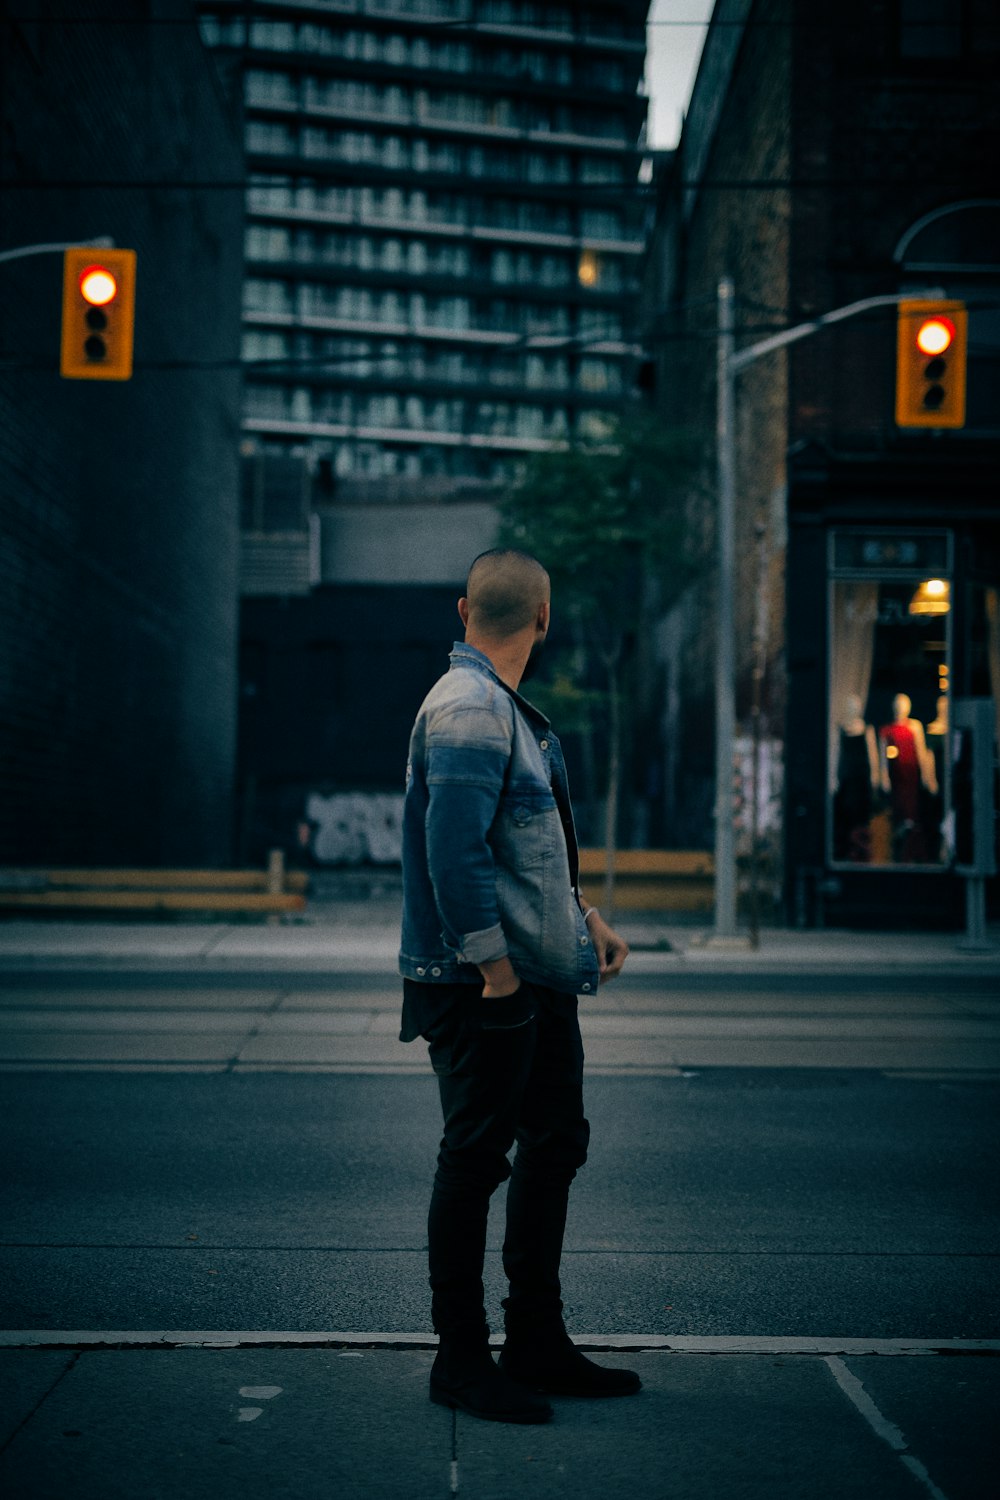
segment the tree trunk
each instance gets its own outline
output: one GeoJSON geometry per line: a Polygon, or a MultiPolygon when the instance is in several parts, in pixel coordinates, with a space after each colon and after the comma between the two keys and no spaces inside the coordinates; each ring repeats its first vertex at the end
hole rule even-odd
{"type": "MultiPolygon", "coordinates": [[[[593,715],[588,707],[580,734],[581,757],[583,774],[583,799],[586,827],[585,842],[596,842],[600,813],[594,737],[593,715]]],[[[588,655],[584,631],[577,618],[574,622],[575,670],[577,680],[587,682],[588,655]]]]}
{"type": "Polygon", "coordinates": [[[613,925],[615,913],[615,871],[621,767],[621,717],[620,688],[618,672],[620,653],[606,659],[608,678],[608,731],[609,737],[607,791],[605,810],[605,874],[602,900],[605,920],[613,925]]]}

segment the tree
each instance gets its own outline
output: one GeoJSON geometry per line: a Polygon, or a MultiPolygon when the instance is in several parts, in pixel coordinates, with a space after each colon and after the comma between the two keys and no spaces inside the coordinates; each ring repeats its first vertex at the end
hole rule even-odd
{"type": "Polygon", "coordinates": [[[604,903],[609,916],[614,908],[614,868],[621,796],[623,728],[635,699],[626,695],[627,675],[637,642],[646,642],[653,612],[665,609],[690,580],[692,570],[686,558],[683,506],[692,460],[691,441],[684,432],[668,428],[651,415],[644,413],[611,420],[601,438],[575,442],[534,455],[526,464],[520,479],[501,503],[500,545],[516,546],[536,556],[550,572],[557,609],[571,621],[580,666],[597,665],[603,683],[599,694],[575,686],[564,662],[559,664],[553,681],[536,694],[541,708],[562,706],[585,725],[598,702],[606,714],[607,760],[604,827],[606,855],[604,903]]]}

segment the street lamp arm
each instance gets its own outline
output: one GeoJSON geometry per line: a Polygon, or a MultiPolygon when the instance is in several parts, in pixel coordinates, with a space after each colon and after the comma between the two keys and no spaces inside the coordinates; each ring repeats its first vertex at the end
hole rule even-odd
{"type": "Polygon", "coordinates": [[[68,242],[35,244],[0,252],[0,262],[4,262],[35,255],[47,253],[61,253],[73,248],[86,247],[109,249],[115,246],[114,239],[105,235],[87,240],[77,240],[68,242]]]}
{"type": "Polygon", "coordinates": [[[849,304],[822,315],[818,318],[783,331],[746,347],[731,355],[729,362],[730,370],[735,373],[745,368],[762,356],[816,333],[826,326],[843,321],[874,308],[896,305],[900,302],[918,296],[937,298],[945,295],[940,289],[932,289],[925,292],[908,291],[899,293],[874,296],[849,304]]]}

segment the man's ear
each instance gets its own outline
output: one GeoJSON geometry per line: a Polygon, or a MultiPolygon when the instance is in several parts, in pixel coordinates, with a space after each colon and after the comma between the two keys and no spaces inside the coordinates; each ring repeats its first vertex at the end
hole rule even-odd
{"type": "Polygon", "coordinates": [[[543,633],[547,633],[550,623],[550,602],[545,602],[539,606],[539,608],[536,625],[543,633]]]}
{"type": "Polygon", "coordinates": [[[457,606],[458,611],[463,627],[468,630],[469,616],[469,606],[468,599],[464,596],[459,599],[457,606]]]}

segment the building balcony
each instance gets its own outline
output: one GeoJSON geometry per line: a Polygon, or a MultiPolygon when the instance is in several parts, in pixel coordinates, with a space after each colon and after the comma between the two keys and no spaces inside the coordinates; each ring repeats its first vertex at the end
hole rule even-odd
{"type": "Polygon", "coordinates": [[[305,49],[288,52],[256,47],[247,53],[249,65],[299,78],[310,76],[377,83],[415,92],[420,89],[460,90],[474,89],[477,95],[549,100],[570,106],[581,105],[597,113],[612,110],[623,115],[636,137],[647,111],[648,99],[640,90],[641,69],[637,66],[626,82],[604,85],[593,80],[563,81],[556,79],[538,79],[523,71],[515,74],[488,70],[488,58],[480,58],[467,69],[445,69],[331,55],[305,49]]]}
{"type": "Polygon", "coordinates": [[[541,452],[569,446],[566,438],[529,438],[495,434],[443,432],[423,429],[395,428],[317,421],[300,422],[279,418],[247,417],[243,419],[242,428],[247,433],[301,440],[313,438],[349,440],[416,447],[467,448],[507,453],[541,452]]]}
{"type": "Polygon", "coordinates": [[[595,331],[572,332],[567,330],[531,331],[417,325],[401,321],[381,321],[373,318],[297,313],[292,311],[246,310],[243,314],[244,325],[290,331],[310,331],[379,338],[396,341],[419,341],[445,345],[487,346],[516,351],[534,352],[585,351],[589,354],[614,357],[641,356],[643,347],[617,336],[595,331]]]}
{"type": "Polygon", "coordinates": [[[267,189],[258,184],[250,184],[247,193],[247,213],[251,222],[258,222],[350,228],[369,235],[393,236],[403,234],[419,238],[460,239],[473,242],[520,245],[545,249],[579,251],[586,248],[596,252],[639,258],[647,248],[641,239],[626,239],[590,234],[564,234],[478,223],[474,224],[459,221],[448,223],[399,216],[367,217],[356,211],[346,212],[295,207],[265,207],[262,201],[267,189]]]}
{"type": "Polygon", "coordinates": [[[384,373],[360,374],[336,366],[346,366],[347,360],[329,360],[334,368],[327,372],[323,368],[323,359],[307,359],[283,364],[261,360],[246,361],[243,366],[248,387],[257,381],[294,387],[310,386],[328,390],[343,390],[365,396],[383,395],[416,395],[422,398],[462,399],[474,402],[502,402],[514,405],[549,406],[617,406],[629,399],[626,390],[593,389],[572,380],[546,386],[530,384],[524,379],[498,381],[486,375],[472,375],[461,378],[448,378],[430,373],[421,375],[404,368],[398,370],[394,377],[384,373]]]}
{"type": "MultiPolygon", "coordinates": [[[[408,14],[388,6],[381,10],[369,0],[351,4],[344,0],[257,0],[252,13],[255,21],[269,17],[314,24],[317,20],[355,23],[373,31],[422,35],[446,22],[450,39],[458,41],[513,41],[556,49],[569,48],[620,55],[643,56],[645,51],[644,19],[646,7],[635,5],[634,19],[601,28],[592,12],[580,5],[567,6],[566,26],[559,28],[478,18],[466,0],[437,17],[408,14]]],[[[245,0],[213,0],[211,10],[220,17],[243,18],[247,10],[245,0]]]]}
{"type": "Polygon", "coordinates": [[[394,186],[403,185],[429,192],[473,191],[484,196],[540,199],[578,204],[583,196],[588,205],[620,205],[636,194],[638,183],[613,180],[582,181],[578,179],[555,181],[533,181],[518,177],[495,177],[475,175],[467,171],[416,170],[409,166],[388,166],[383,162],[349,161],[336,157],[309,156],[299,152],[275,152],[247,151],[247,168],[250,173],[273,175],[306,176],[317,181],[343,185],[394,186]]]}
{"type": "Polygon", "coordinates": [[[252,98],[246,100],[247,118],[360,125],[366,130],[391,134],[417,129],[424,135],[456,140],[484,140],[508,144],[599,153],[636,158],[645,153],[637,140],[535,128],[442,119],[418,108],[399,114],[385,113],[373,114],[362,108],[344,104],[336,106],[252,98]]]}
{"type": "Polygon", "coordinates": [[[303,282],[330,285],[363,287],[378,291],[397,291],[406,295],[421,293],[433,296],[463,296],[480,300],[488,298],[550,306],[562,305],[571,310],[581,307],[613,311],[638,294],[638,286],[624,286],[609,290],[581,285],[577,278],[548,286],[535,282],[501,281],[487,268],[471,269],[464,274],[441,272],[414,273],[405,269],[379,270],[319,261],[293,259],[278,261],[247,259],[246,275],[274,278],[293,284],[303,282]]]}

